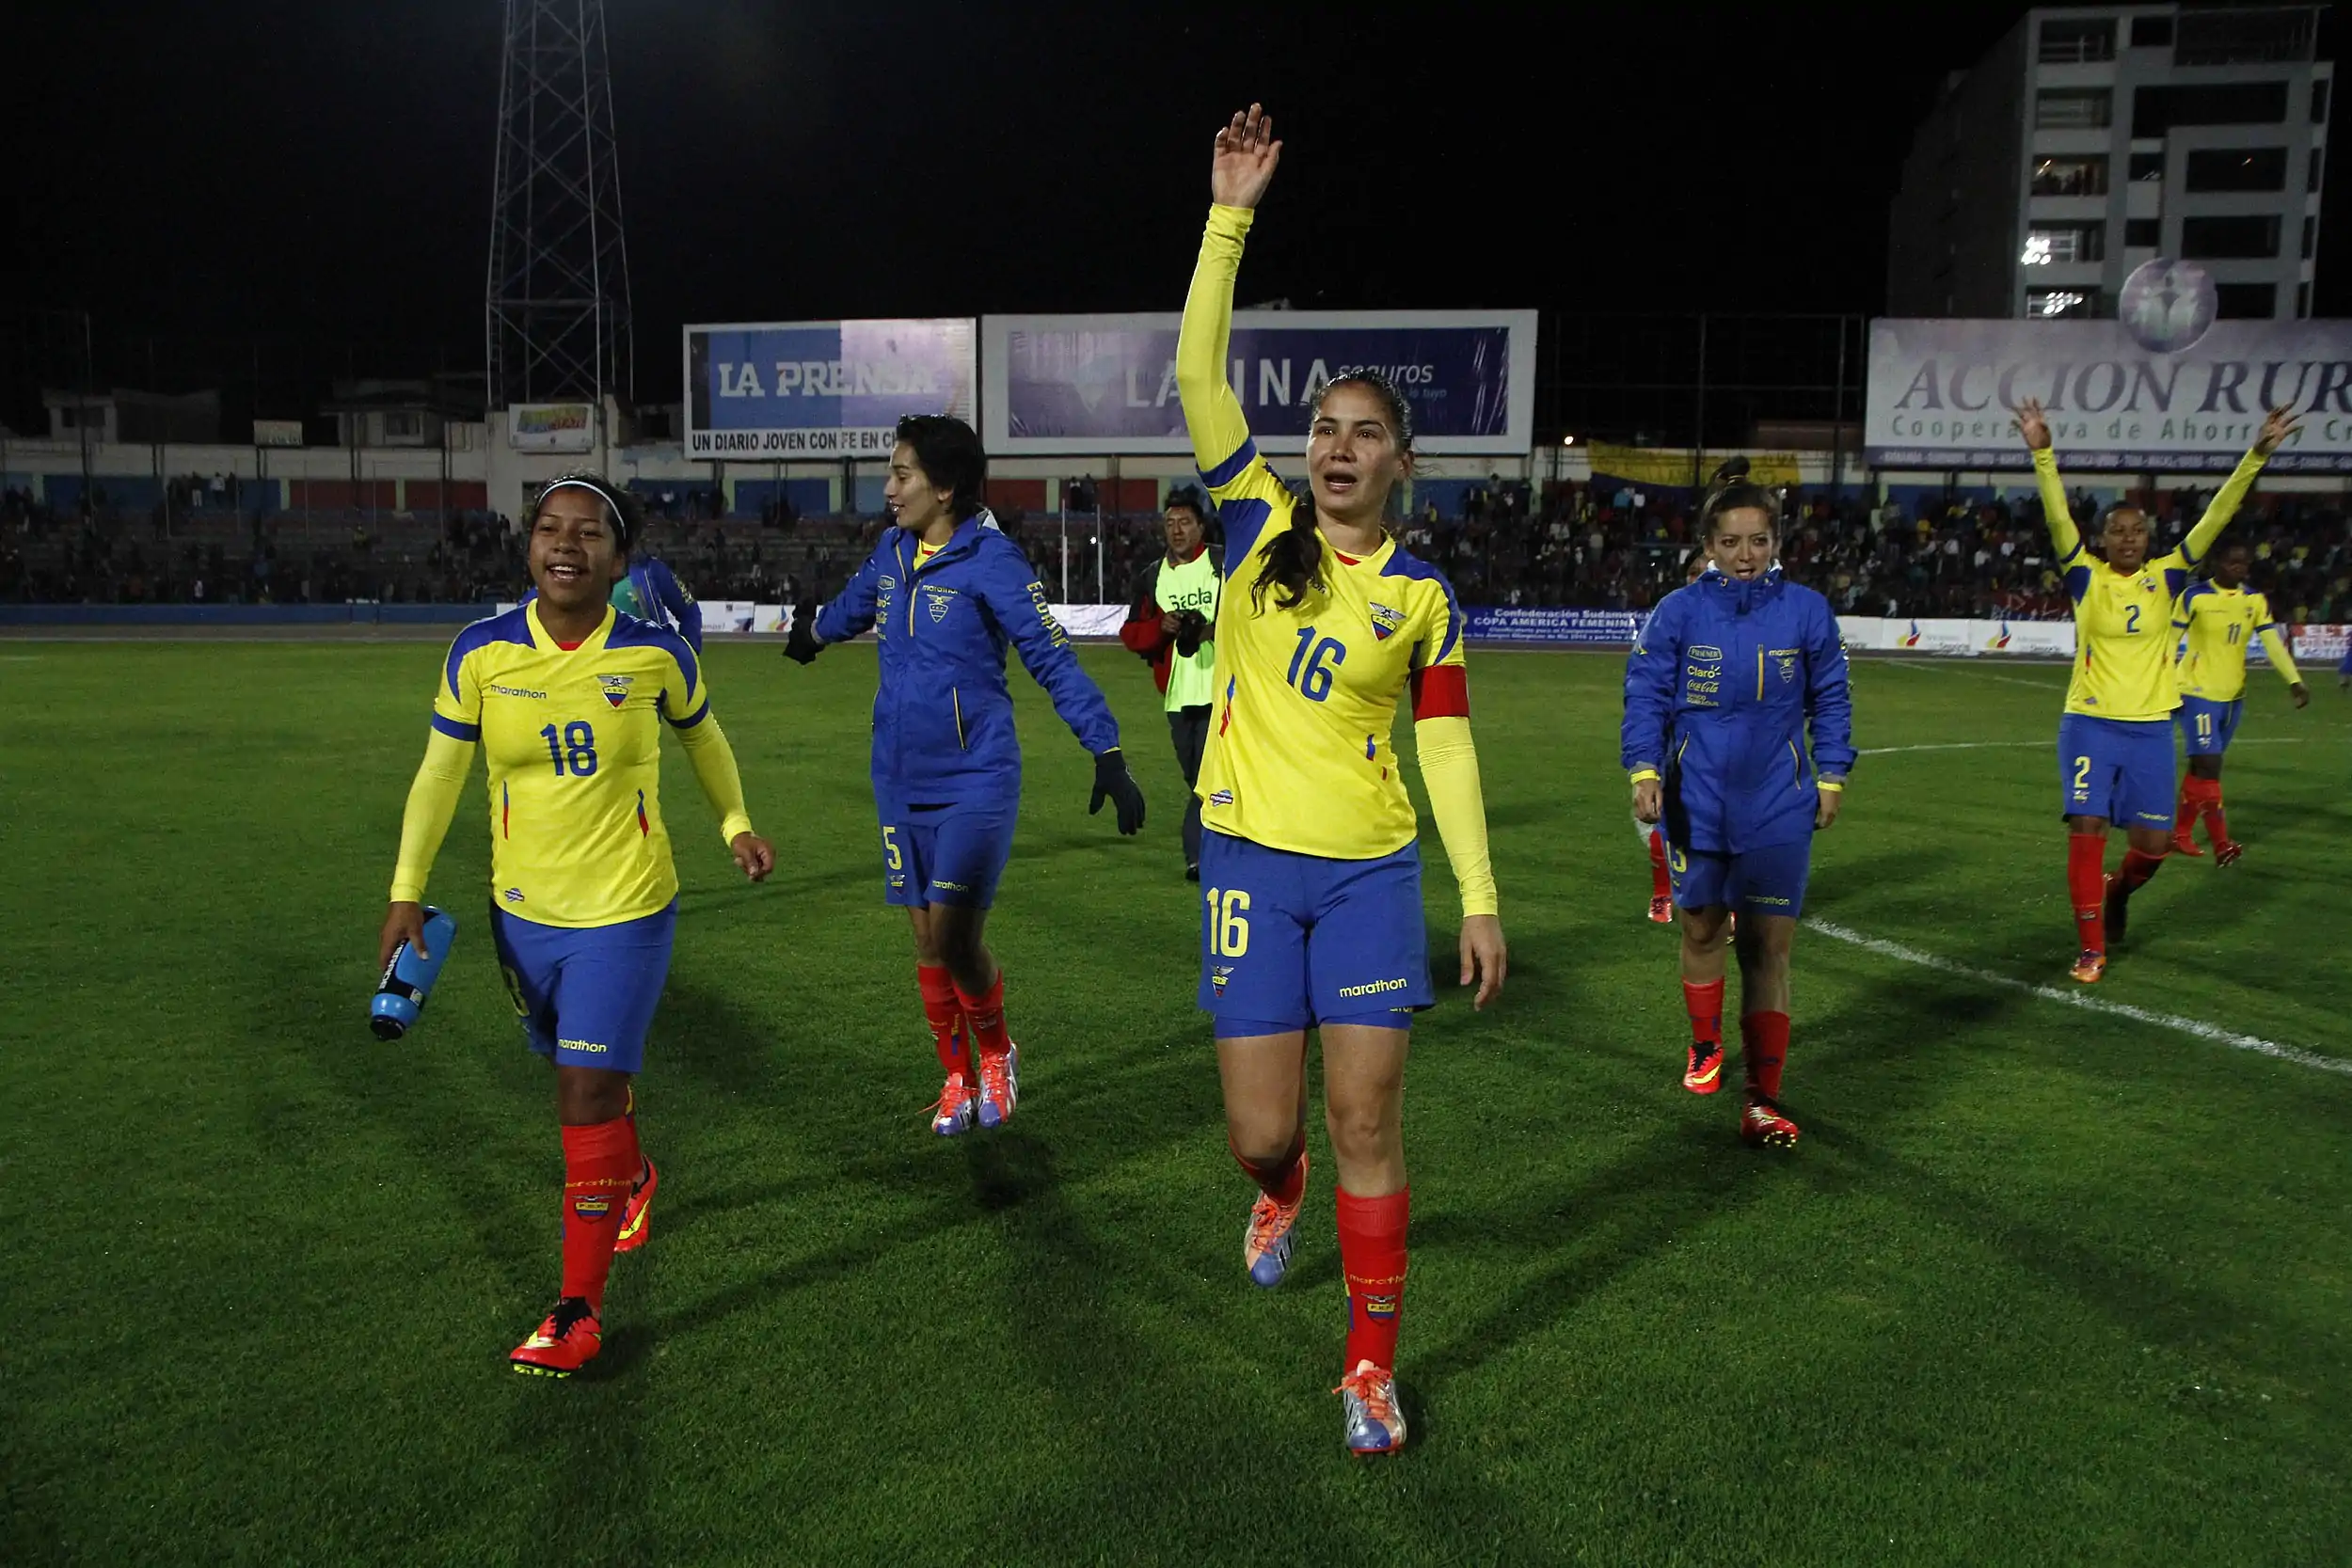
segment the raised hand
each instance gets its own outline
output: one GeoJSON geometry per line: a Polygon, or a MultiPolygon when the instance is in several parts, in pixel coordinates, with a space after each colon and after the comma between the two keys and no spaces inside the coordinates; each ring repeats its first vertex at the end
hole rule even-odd
{"type": "Polygon", "coordinates": [[[1244,113],[1238,113],[1216,134],[1212,176],[1213,200],[1219,205],[1253,209],[1263,197],[1278,165],[1282,144],[1274,138],[1272,119],[1255,103],[1244,113]]]}
{"type": "Polygon", "coordinates": [[[2291,401],[2270,409],[2254,444],[2254,451],[2264,458],[2271,457],[2283,443],[2299,431],[2301,423],[2293,416],[2293,404],[2291,401]]]}
{"type": "Polygon", "coordinates": [[[2037,451],[2048,450],[2053,442],[2041,400],[2028,398],[2013,410],[2023,437],[2029,449],[2037,451]]]}

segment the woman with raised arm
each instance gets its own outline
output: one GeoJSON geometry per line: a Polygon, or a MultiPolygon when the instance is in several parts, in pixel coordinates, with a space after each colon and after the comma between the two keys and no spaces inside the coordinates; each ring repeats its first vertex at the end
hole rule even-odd
{"type": "Polygon", "coordinates": [[[2072,978],[2089,984],[2102,979],[2110,947],[2125,937],[2130,895],[2153,877],[2173,846],[2172,725],[2180,701],[2174,659],[2174,614],[2194,570],[2233,516],[2269,456],[2299,428],[2288,404],[2270,410],[2253,444],[2177,550],[2152,561],[2150,521],[2138,508],[2124,503],[2108,509],[2100,526],[2098,556],[2090,552],[2073,519],[2042,404],[2029,399],[2016,409],[2022,437],[2031,451],[2046,519],[2074,609],[2077,645],[2058,740],[2063,814],[2071,830],[2067,881],[2080,945],[2072,978]],[[2109,824],[2124,825],[2129,844],[2121,869],[2111,878],[2104,870],[2109,824]]]}
{"type": "Polygon", "coordinates": [[[1627,658],[1621,747],[1637,820],[1665,827],[1681,929],[1680,978],[1692,1035],[1682,1085],[1710,1095],[1721,1086],[1726,945],[1735,945],[1740,971],[1744,1077],[1740,1134],[1751,1146],[1794,1147],[1800,1130],[1779,1104],[1790,1023],[1789,958],[1809,877],[1811,838],[1836,820],[1853,762],[1847,661],[1834,612],[1820,593],[1784,580],[1776,560],[1779,507],[1773,492],[1748,482],[1743,459],[1720,470],[1700,510],[1698,531],[1709,562],[1695,582],[1661,599],[1627,658]]]}
{"type": "Polygon", "coordinates": [[[1414,468],[1411,412],[1397,388],[1374,373],[1343,374],[1317,392],[1305,453],[1309,494],[1295,498],[1259,454],[1225,371],[1235,279],[1245,240],[1280,156],[1270,119],[1254,103],[1216,135],[1212,209],[1183,319],[1176,376],[1192,445],[1227,531],[1211,734],[1198,786],[1203,811],[1201,1007],[1214,1015],[1231,1148],[1261,1191],[1245,1232],[1244,1265],[1253,1284],[1272,1288],[1285,1275],[1308,1174],[1304,1129],[1307,1031],[1321,1034],[1327,1129],[1338,1167],[1337,1230],[1350,1312],[1341,1385],[1346,1444],[1359,1454],[1392,1451],[1406,1440],[1393,1376],[1410,1205],[1401,1135],[1403,1079],[1413,1013],[1432,1005],[1414,809],[1391,738],[1399,699],[1412,691],[1419,764],[1461,898],[1460,978],[1481,1008],[1499,992],[1507,968],[1468,708],[1462,615],[1442,575],[1400,548],[1382,521],[1391,498],[1414,468]]]}

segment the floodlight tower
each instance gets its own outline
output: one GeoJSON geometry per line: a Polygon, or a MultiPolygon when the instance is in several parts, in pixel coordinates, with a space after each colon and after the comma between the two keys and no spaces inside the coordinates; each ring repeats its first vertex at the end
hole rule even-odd
{"type": "Polygon", "coordinates": [[[492,228],[485,305],[489,406],[547,400],[591,399],[601,412],[608,392],[627,402],[633,393],[633,340],[603,0],[504,0],[503,62],[497,127],[492,228]]]}

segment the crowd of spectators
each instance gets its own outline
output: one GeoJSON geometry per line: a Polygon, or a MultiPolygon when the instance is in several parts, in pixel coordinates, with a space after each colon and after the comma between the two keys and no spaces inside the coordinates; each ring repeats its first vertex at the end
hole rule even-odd
{"type": "MultiPolygon", "coordinates": [[[[19,490],[0,492],[0,600],[121,603],[486,602],[513,596],[526,585],[522,533],[516,518],[487,512],[343,517],[87,509],[63,516],[19,490]]],[[[1789,491],[1784,506],[1782,563],[1790,577],[1823,592],[1841,614],[2060,619],[2069,608],[2037,499],[2028,492],[1963,495],[1921,491],[1878,500],[1855,491],[1789,491]]],[[[1695,492],[1600,482],[1543,487],[1496,478],[1464,487],[1452,509],[1429,500],[1397,525],[1405,545],[1446,572],[1465,604],[1645,610],[1681,580],[1694,540],[1695,492]]],[[[772,502],[762,517],[718,518],[709,495],[684,489],[651,510],[646,542],[700,597],[784,604],[833,593],[865,557],[883,524],[879,517],[802,517],[772,502]]],[[[2255,497],[2231,531],[2255,549],[2253,579],[2283,621],[2352,622],[2352,548],[2336,498],[2286,493],[2255,497]]],[[[1026,550],[1054,596],[1119,603],[1163,546],[1156,516],[1084,517],[1007,513],[999,522],[1026,550]]],[[[2153,517],[2160,549],[2169,547],[2201,512],[2211,491],[2178,489],[2136,498],[2153,517]]],[[[2078,491],[2074,510],[2088,526],[2097,506],[2078,491]]]]}

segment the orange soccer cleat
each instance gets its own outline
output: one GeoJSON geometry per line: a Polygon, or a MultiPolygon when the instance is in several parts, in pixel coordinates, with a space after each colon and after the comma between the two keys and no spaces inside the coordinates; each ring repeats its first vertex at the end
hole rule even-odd
{"type": "Polygon", "coordinates": [[[2099,950],[2087,948],[2081,951],[2071,971],[2071,977],[2078,982],[2087,984],[2097,983],[2103,976],[2106,961],[2106,955],[2099,950]]]}
{"type": "Polygon", "coordinates": [[[644,1244],[649,1235],[649,1211],[658,1184],[658,1171],[650,1158],[645,1158],[644,1178],[633,1185],[613,1245],[615,1254],[632,1251],[644,1244]]]}
{"type": "Polygon", "coordinates": [[[2175,832],[2172,841],[2172,852],[2193,858],[2201,858],[2206,852],[2198,847],[2185,829],[2175,832]]]}
{"type": "Polygon", "coordinates": [[[1724,1054],[1721,1041],[1703,1042],[1690,1045],[1686,1071],[1682,1079],[1682,1086],[1694,1094],[1710,1095],[1720,1089],[1724,1054]]]}
{"type": "Polygon", "coordinates": [[[573,1374],[597,1354],[601,1347],[600,1321],[596,1311],[583,1297],[562,1297],[537,1329],[510,1354],[510,1365],[517,1373],[563,1378],[573,1374]]]}
{"type": "Polygon", "coordinates": [[[1667,895],[1657,895],[1649,901],[1647,917],[1651,923],[1671,924],[1674,918],[1671,897],[1667,895]]]}
{"type": "Polygon", "coordinates": [[[2225,840],[2214,847],[2217,869],[2233,865],[2240,859],[2245,851],[2244,845],[2233,840],[2225,840]]]}
{"type": "Polygon", "coordinates": [[[1752,1147],[1793,1148],[1801,1136],[1800,1128],[1782,1113],[1774,1101],[1752,1094],[1744,1105],[1741,1123],[1742,1140],[1752,1147]]]}

